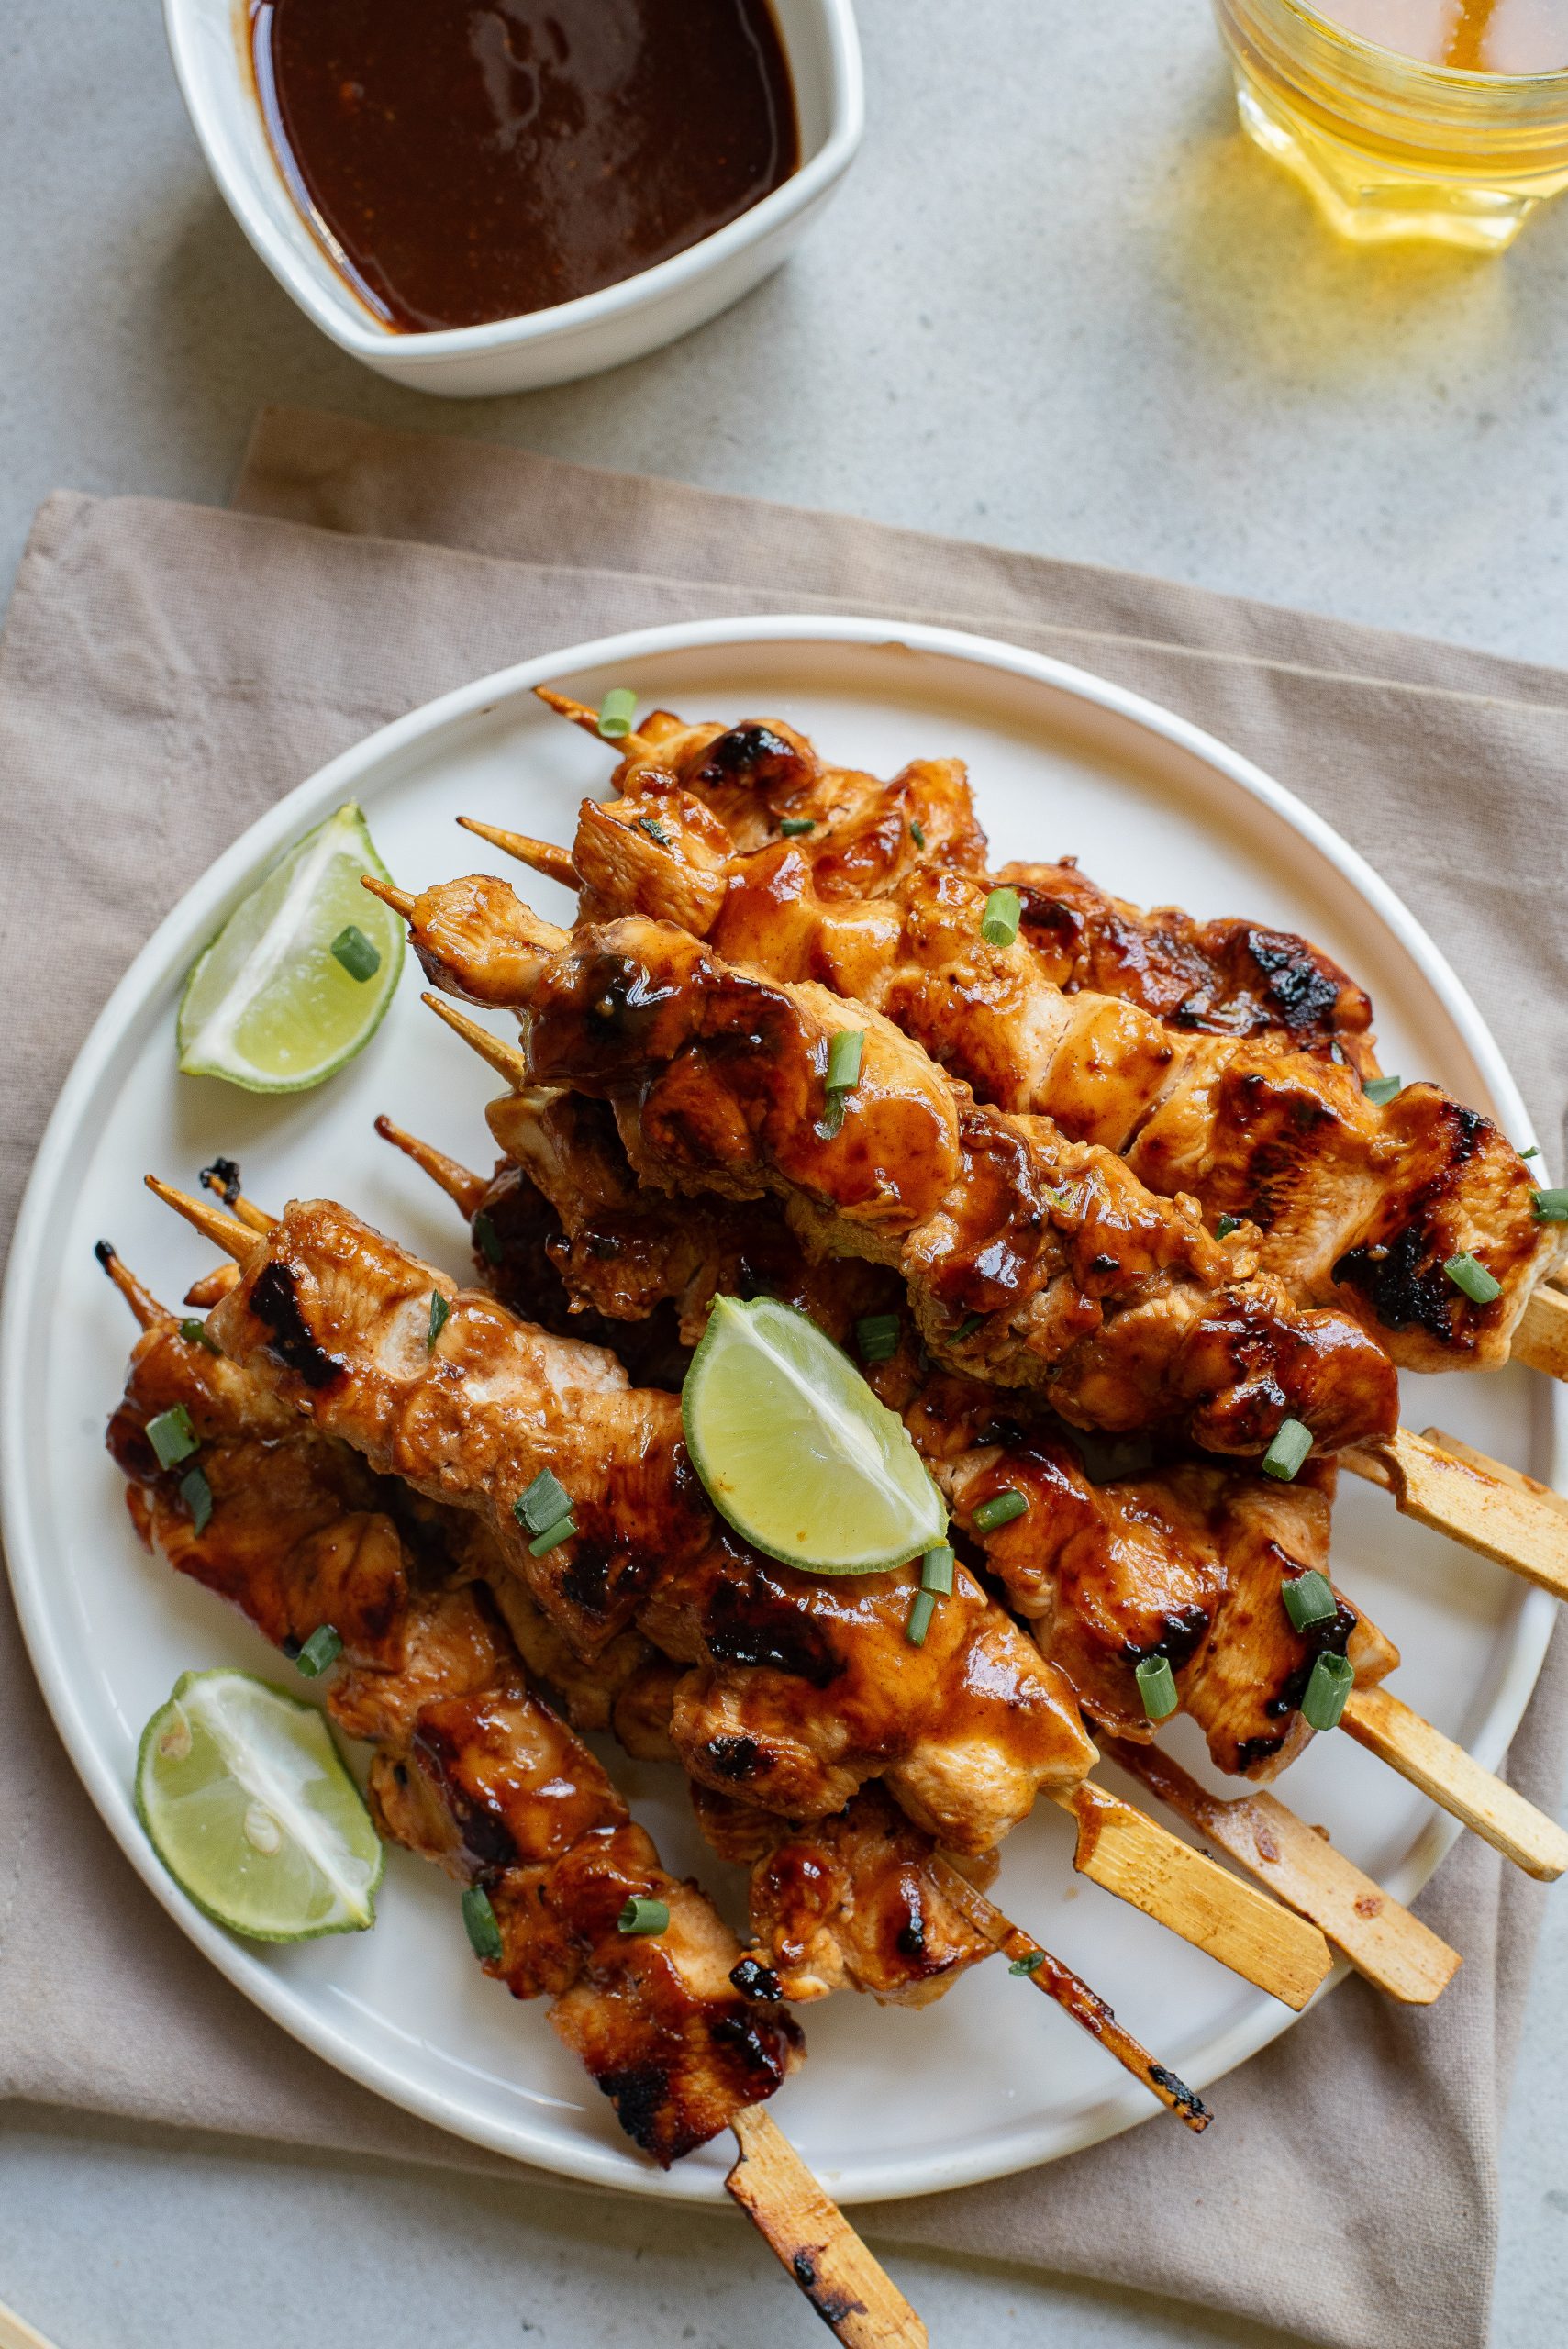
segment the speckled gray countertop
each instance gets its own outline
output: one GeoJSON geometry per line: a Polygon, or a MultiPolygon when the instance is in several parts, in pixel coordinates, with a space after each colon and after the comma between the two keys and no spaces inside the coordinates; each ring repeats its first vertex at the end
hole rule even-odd
{"type": "MultiPolygon", "coordinates": [[[[1416,250],[1355,254],[1320,230],[1297,189],[1241,144],[1204,0],[1119,0],[1112,11],[1054,0],[860,0],[872,119],[865,149],[834,209],[785,273],[688,343],[607,378],[528,397],[457,405],[395,391],[338,353],[300,317],[253,258],[210,184],[180,107],[152,0],[0,0],[0,580],[7,585],[34,505],[55,486],[222,500],[259,405],[291,401],[1122,565],[1552,662],[1568,662],[1568,198],[1499,262],[1416,250]]],[[[12,2112],[0,2131],[0,2294],[68,2349],[161,2349],[199,2313],[202,2349],[297,2349],[324,2337],[408,2349],[470,2339],[561,2349],[784,2349],[825,2338],[742,2228],[650,2205],[604,2206],[531,2178],[517,2189],[12,2112]]],[[[1496,2349],[1561,2338],[1568,2255],[1568,2146],[1559,2091],[1568,1996],[1568,1888],[1553,1900],[1506,2135],[1496,2349]]],[[[1275,2340],[1163,2303],[950,2260],[901,2257],[895,2266],[941,2349],[1070,2340],[1080,2349],[1275,2340]]]]}

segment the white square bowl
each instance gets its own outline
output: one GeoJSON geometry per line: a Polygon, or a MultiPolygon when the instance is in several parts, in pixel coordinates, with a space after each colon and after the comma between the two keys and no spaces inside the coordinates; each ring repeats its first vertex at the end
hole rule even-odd
{"type": "Polygon", "coordinates": [[[858,148],[863,127],[863,81],[851,0],[772,0],[795,91],[802,161],[794,175],[725,227],[662,262],[584,297],[531,314],[468,328],[411,333],[389,329],[365,306],[338,270],[288,190],[263,126],[248,56],[245,0],[163,0],[167,37],[184,103],[217,185],[255,250],[303,310],[339,347],[394,382],[446,397],[484,395],[539,387],[588,375],[643,355],[712,318],[777,267],[833,191],[858,148]]]}

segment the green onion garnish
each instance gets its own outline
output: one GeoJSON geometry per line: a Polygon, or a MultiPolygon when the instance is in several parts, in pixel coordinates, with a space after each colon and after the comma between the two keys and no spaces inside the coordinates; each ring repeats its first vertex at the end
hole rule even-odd
{"type": "Polygon", "coordinates": [[[532,1533],[540,1533],[572,1513],[573,1498],[550,1471],[542,1469],[513,1506],[514,1516],[532,1533]]]}
{"type": "Polygon", "coordinates": [[[482,1961],[494,1962],[503,1956],[503,1939],[490,1897],[482,1886],[471,1886],[462,1895],[462,1919],[472,1947],[482,1961]]]}
{"type": "Polygon", "coordinates": [[[471,1228],[473,1241],[479,1252],[489,1264],[499,1264],[503,1253],[501,1241],[493,1219],[486,1210],[479,1210],[473,1219],[471,1228]]]}
{"type": "Polygon", "coordinates": [[[1009,1965],[1008,1973],[1013,1976],[1032,1976],[1046,1963],[1046,1953],[1042,1950],[1034,1950],[1025,1956],[1012,1960],[1009,1965]]]}
{"type": "Polygon", "coordinates": [[[1300,1633],[1316,1624],[1332,1620],[1339,1610],[1331,1585],[1318,1570],[1308,1570],[1283,1584],[1281,1596],[1287,1614],[1294,1628],[1300,1633]]]}
{"type": "Polygon", "coordinates": [[[660,846],[667,848],[671,845],[671,835],[652,817],[641,816],[635,819],[636,828],[660,846]]]}
{"type": "Polygon", "coordinates": [[[1365,1097],[1376,1106],[1385,1106],[1402,1090],[1402,1080],[1398,1075],[1377,1076],[1366,1081],[1363,1087],[1365,1097]]]}
{"type": "Polygon", "coordinates": [[[1466,1297],[1478,1305],[1489,1304],[1501,1294],[1501,1284],[1472,1253],[1460,1252],[1447,1260],[1444,1268],[1449,1278],[1466,1297]]]}
{"type": "Polygon", "coordinates": [[[860,1080],[865,1032],[857,1030],[841,1030],[834,1033],[830,1040],[827,1063],[826,1085],[828,1091],[843,1091],[854,1088],[860,1080]]]}
{"type": "Polygon", "coordinates": [[[199,1344],[215,1354],[220,1353],[220,1350],[217,1342],[208,1332],[204,1322],[196,1318],[183,1319],[180,1325],[180,1336],[188,1342],[199,1344]]]}
{"type": "Polygon", "coordinates": [[[427,1347],[428,1353],[433,1352],[450,1313],[450,1304],[439,1290],[431,1294],[427,1347]]]}
{"type": "Polygon", "coordinates": [[[927,838],[923,826],[917,818],[911,818],[908,827],[911,838],[918,850],[924,851],[927,845],[927,838]]]}
{"type": "Polygon", "coordinates": [[[165,1470],[187,1458],[200,1447],[186,1405],[177,1403],[148,1422],[146,1432],[160,1464],[165,1470]]]}
{"type": "Polygon", "coordinates": [[[834,1139],[840,1131],[844,1123],[846,1094],[841,1090],[829,1090],[826,1095],[823,1112],[817,1130],[824,1139],[834,1139]]]}
{"type": "Polygon", "coordinates": [[[1540,1155],[1539,1146],[1532,1146],[1519,1152],[1520,1159],[1527,1161],[1540,1155]]]}
{"type": "Polygon", "coordinates": [[[349,924],[331,941],[330,952],[352,980],[360,984],[367,982],[380,968],[382,959],[380,952],[357,925],[349,924]]]}
{"type": "Polygon", "coordinates": [[[182,1479],[179,1489],[191,1512],[194,1531],[199,1537],[205,1531],[212,1517],[214,1504],[209,1484],[204,1470],[199,1464],[191,1468],[182,1479]]]}
{"type": "Polygon", "coordinates": [[[943,1543],[935,1547],[924,1554],[921,1563],[921,1589],[927,1592],[943,1596],[951,1595],[953,1586],[955,1554],[951,1545],[943,1543]]]}
{"type": "Polygon", "coordinates": [[[1568,1222],[1568,1188],[1542,1188],[1532,1192],[1532,1206],[1535,1220],[1545,1223],[1568,1222]]]}
{"type": "Polygon", "coordinates": [[[978,1330],[984,1317],[978,1312],[967,1314],[953,1332],[952,1343],[962,1342],[978,1330]]]}
{"type": "Polygon", "coordinates": [[[992,890],[987,896],[981,924],[981,935],[985,941],[998,947],[1010,946],[1016,941],[1021,915],[1021,901],[1017,890],[1002,885],[992,890]]]}
{"type": "Polygon", "coordinates": [[[1216,1229],[1216,1237],[1222,1241],[1241,1228],[1242,1219],[1222,1212],[1217,1219],[1216,1229]]]}
{"type": "Polygon", "coordinates": [[[855,1323],[856,1350],[863,1363],[872,1364],[886,1361],[896,1353],[901,1334],[901,1321],[896,1313],[862,1317],[855,1323]]]}
{"type": "Polygon", "coordinates": [[[1288,1418],[1282,1422],[1261,1464],[1263,1473],[1280,1481],[1292,1481],[1312,1451],[1312,1437],[1309,1430],[1298,1420],[1288,1418]]]}
{"type": "Polygon", "coordinates": [[[599,710],[597,729],[602,739],[608,740],[622,739],[629,733],[637,702],[636,693],[629,688],[614,688],[606,694],[599,710]]]}
{"type": "Polygon", "coordinates": [[[1014,1488],[1006,1488],[974,1508],[971,1520],[974,1531],[984,1534],[995,1530],[1026,1513],[1029,1504],[1027,1497],[1014,1488]]]}
{"type": "Polygon", "coordinates": [[[924,1644],[937,1604],[937,1593],[922,1587],[914,1594],[906,1621],[906,1633],[908,1642],[917,1646],[924,1644]]]}
{"type": "Polygon", "coordinates": [[[783,836],[790,838],[803,837],[811,833],[816,829],[816,819],[806,818],[786,818],[780,820],[779,830],[783,836]]]}
{"type": "Polygon", "coordinates": [[[617,1921],[619,1932],[628,1935],[647,1935],[660,1933],[668,1929],[671,1912],[666,1902],[656,1898],[637,1896],[628,1898],[619,1914],[617,1921]]]}
{"type": "Polygon", "coordinates": [[[530,1556],[540,1558],[566,1541],[575,1536],[577,1530],[573,1516],[567,1514],[537,1535],[528,1545],[530,1556]]]}
{"type": "Polygon", "coordinates": [[[315,1678],[327,1670],[340,1653],[344,1644],[341,1635],[334,1626],[328,1623],[321,1626],[303,1643],[295,1660],[296,1668],[304,1676],[315,1678]]]}
{"type": "Polygon", "coordinates": [[[1325,1652],[1317,1658],[1299,1708],[1309,1726],[1316,1731],[1326,1731],[1337,1727],[1355,1680],[1354,1668],[1348,1657],[1325,1652]]]}
{"type": "Polygon", "coordinates": [[[1162,1721],[1177,1710],[1179,1699],[1173,1670],[1168,1659],[1162,1655],[1151,1655],[1140,1659],[1136,1665],[1135,1677],[1146,1717],[1152,1721],[1162,1721]]]}

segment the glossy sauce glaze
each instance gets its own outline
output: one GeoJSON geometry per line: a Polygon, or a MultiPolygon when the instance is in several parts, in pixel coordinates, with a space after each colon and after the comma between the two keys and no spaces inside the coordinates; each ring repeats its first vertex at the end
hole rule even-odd
{"type": "Polygon", "coordinates": [[[547,308],[628,278],[697,243],[773,190],[798,167],[798,132],[787,61],[765,0],[250,0],[252,64],[268,132],[292,191],[355,289],[385,325],[406,332],[465,327],[547,308]]]}

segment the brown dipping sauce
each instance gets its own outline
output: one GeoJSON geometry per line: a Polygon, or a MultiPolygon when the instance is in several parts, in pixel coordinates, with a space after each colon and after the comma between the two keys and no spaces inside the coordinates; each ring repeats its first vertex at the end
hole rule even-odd
{"type": "Polygon", "coordinates": [[[296,199],[325,230],[339,266],[385,324],[408,332],[469,326],[553,306],[628,277],[693,245],[759,201],[797,169],[798,136],[789,67],[766,0],[250,0],[253,68],[269,133],[296,199]]]}

